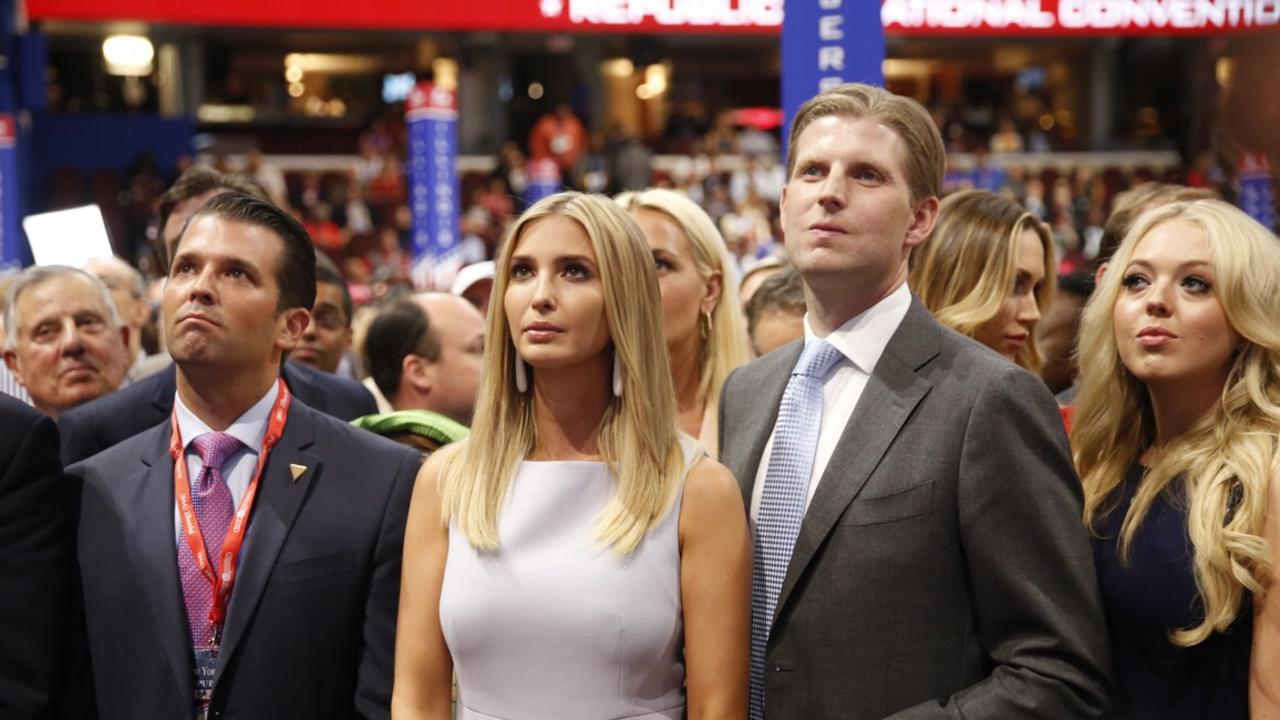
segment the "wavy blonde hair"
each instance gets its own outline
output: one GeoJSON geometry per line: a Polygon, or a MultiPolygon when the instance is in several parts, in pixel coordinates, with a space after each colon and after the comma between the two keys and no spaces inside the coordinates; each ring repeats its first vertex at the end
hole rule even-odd
{"type": "MultiPolygon", "coordinates": [[[[1011,199],[983,190],[969,190],[955,193],[942,200],[938,221],[929,239],[913,252],[910,259],[909,284],[921,301],[943,324],[971,338],[986,323],[998,315],[1015,284],[1020,239],[1025,229],[1035,231],[1044,251],[1044,280],[1034,294],[1039,308],[1046,309],[1051,301],[1056,284],[1055,250],[1048,227],[1011,199]]],[[[1034,332],[1013,359],[1020,366],[1038,375],[1044,363],[1034,332]]]]}
{"type": "Polygon", "coordinates": [[[722,290],[710,315],[710,329],[700,351],[701,372],[698,399],[705,403],[708,414],[714,415],[723,384],[731,372],[751,359],[750,344],[743,312],[738,302],[738,283],[734,271],[734,265],[722,236],[704,210],[683,194],[668,189],[652,188],[642,191],[618,196],[615,200],[632,213],[642,209],[654,211],[665,215],[674,221],[688,240],[698,273],[705,282],[715,271],[721,274],[722,290]]]}
{"type": "Polygon", "coordinates": [[[444,521],[455,523],[473,546],[482,551],[499,550],[498,519],[517,466],[535,448],[536,439],[532,389],[521,394],[514,384],[515,349],[503,300],[510,280],[512,255],[528,229],[540,219],[553,216],[568,218],[579,224],[588,236],[598,264],[614,362],[622,364],[623,396],[614,396],[609,388],[600,388],[610,399],[599,429],[599,450],[615,481],[616,491],[598,521],[598,539],[621,554],[629,554],[668,513],[675,497],[683,465],[676,424],[675,399],[664,345],[651,340],[662,336],[662,315],[656,273],[649,248],[638,226],[611,199],[578,193],[560,193],[543,199],[527,210],[512,226],[497,258],[492,301],[489,309],[483,367],[472,431],[468,439],[448,448],[441,470],[441,492],[444,521]]]}
{"type": "Polygon", "coordinates": [[[1145,213],[1123,240],[1083,313],[1079,337],[1080,389],[1072,441],[1075,461],[1084,485],[1084,523],[1095,534],[1100,520],[1116,509],[1116,491],[1131,466],[1155,440],[1155,426],[1147,388],[1125,368],[1119,357],[1114,330],[1114,308],[1124,273],[1138,244],[1156,225],[1177,220],[1192,223],[1205,233],[1216,278],[1213,291],[1230,325],[1246,343],[1234,356],[1219,400],[1182,435],[1168,443],[1158,461],[1147,470],[1120,527],[1120,559],[1127,561],[1131,543],[1157,495],[1175,483],[1184,497],[1196,584],[1204,607],[1204,620],[1197,625],[1172,632],[1174,643],[1190,647],[1229,627],[1239,613],[1245,591],[1260,595],[1270,581],[1273,551],[1262,537],[1269,482],[1277,467],[1277,435],[1280,431],[1280,332],[1274,322],[1274,301],[1280,294],[1280,241],[1241,211],[1216,199],[1171,204],[1145,213]]]}

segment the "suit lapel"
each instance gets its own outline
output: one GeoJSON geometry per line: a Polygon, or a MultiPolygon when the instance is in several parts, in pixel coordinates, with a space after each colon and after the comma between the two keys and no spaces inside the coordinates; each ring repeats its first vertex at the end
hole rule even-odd
{"type": "Polygon", "coordinates": [[[931,388],[931,384],[915,372],[937,354],[939,326],[913,296],[911,307],[874,369],[829,461],[805,515],[775,609],[775,622],[800,577],[835,524],[862,489],[909,417],[931,388]]]}
{"type": "Polygon", "coordinates": [[[237,646],[260,601],[273,568],[321,463],[319,457],[304,450],[314,442],[312,411],[297,401],[295,396],[283,436],[271,453],[265,466],[251,513],[249,526],[241,553],[217,664],[217,677],[221,677],[222,672],[237,646]],[[290,465],[297,465],[307,468],[295,480],[290,465]]]}
{"type": "Polygon", "coordinates": [[[740,433],[745,439],[746,455],[736,459],[724,458],[738,479],[746,508],[750,510],[753,488],[761,459],[776,422],[781,399],[790,377],[791,372],[803,349],[804,344],[802,339],[776,352],[777,358],[770,356],[771,366],[763,369],[763,377],[757,385],[744,389],[756,397],[743,405],[750,408],[762,408],[759,412],[751,411],[742,413],[742,417],[725,419],[734,423],[735,433],[740,433]]]}
{"type": "Polygon", "coordinates": [[[183,697],[191,697],[193,693],[192,650],[177,559],[177,534],[174,517],[173,462],[167,453],[172,421],[166,421],[152,431],[154,440],[143,453],[140,471],[120,482],[123,507],[134,508],[134,552],[156,617],[158,633],[183,697]]]}

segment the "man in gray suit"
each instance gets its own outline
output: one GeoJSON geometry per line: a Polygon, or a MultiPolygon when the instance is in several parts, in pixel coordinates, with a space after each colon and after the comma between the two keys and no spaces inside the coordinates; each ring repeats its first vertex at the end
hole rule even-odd
{"type": "Polygon", "coordinates": [[[740,369],[728,378],[721,400],[720,459],[738,476],[750,509],[757,559],[753,591],[752,718],[815,720],[822,718],[1070,718],[1103,716],[1108,706],[1109,654],[1090,550],[1081,522],[1081,494],[1056,406],[1042,382],[978,344],[939,325],[905,286],[910,250],[927,239],[937,218],[945,154],[937,129],[921,105],[870,86],[845,85],[811,99],[796,113],[790,136],[788,179],[780,205],[789,258],[803,276],[806,300],[805,337],[740,369]]]}

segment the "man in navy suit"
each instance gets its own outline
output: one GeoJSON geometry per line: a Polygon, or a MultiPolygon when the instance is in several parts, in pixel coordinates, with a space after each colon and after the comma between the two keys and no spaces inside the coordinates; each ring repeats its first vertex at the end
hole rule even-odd
{"type": "MultiPolygon", "coordinates": [[[[176,368],[170,366],[120,390],[79,406],[59,416],[63,462],[69,465],[89,457],[162,422],[171,413],[176,385],[176,368]]],[[[162,198],[160,213],[162,240],[158,252],[166,266],[173,255],[180,234],[189,217],[210,199],[224,193],[241,192],[265,201],[267,194],[254,180],[243,175],[222,173],[212,168],[197,165],[184,172],[162,198]]],[[[355,381],[291,362],[284,366],[283,377],[293,394],[310,407],[343,420],[349,420],[377,412],[376,403],[371,394],[355,381]]]]}
{"type": "Polygon", "coordinates": [[[58,460],[58,435],[53,421],[38,410],[7,396],[0,396],[0,717],[22,720],[45,717],[54,698],[62,664],[61,648],[69,588],[70,539],[65,514],[62,467],[58,460]]]}
{"type": "Polygon", "coordinates": [[[98,712],[103,720],[150,717],[388,718],[404,521],[420,456],[411,450],[359,430],[307,407],[281,379],[281,359],[304,334],[315,295],[314,255],[309,238],[297,222],[270,203],[239,193],[224,193],[209,201],[192,216],[178,241],[163,298],[165,336],[177,366],[172,418],[67,470],[79,487],[78,557],[88,649],[98,712]]]}

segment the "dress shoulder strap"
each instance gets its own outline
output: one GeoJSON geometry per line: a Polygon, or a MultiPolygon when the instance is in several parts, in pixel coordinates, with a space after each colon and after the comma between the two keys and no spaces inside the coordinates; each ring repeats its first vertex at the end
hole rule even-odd
{"type": "Polygon", "coordinates": [[[696,439],[689,435],[682,432],[679,435],[679,440],[684,460],[684,467],[682,477],[682,484],[694,464],[701,458],[708,455],[708,453],[704,446],[696,439]]]}

